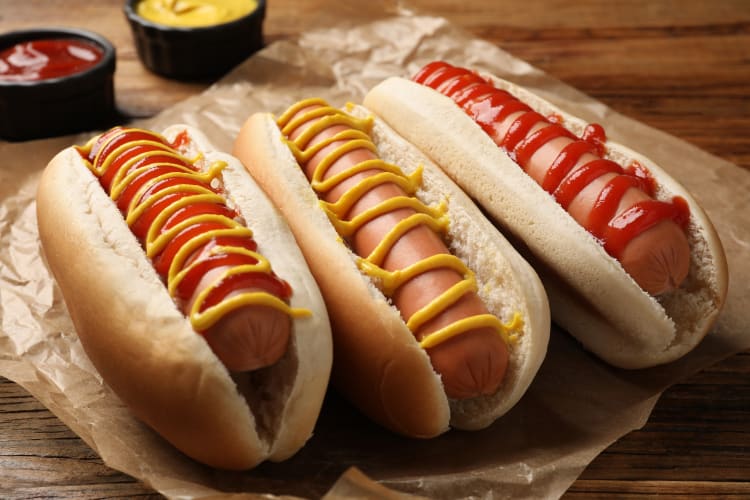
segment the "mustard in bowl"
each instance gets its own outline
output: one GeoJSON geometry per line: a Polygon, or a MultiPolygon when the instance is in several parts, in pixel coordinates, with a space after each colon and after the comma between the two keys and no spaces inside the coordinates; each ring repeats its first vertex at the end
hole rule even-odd
{"type": "Polygon", "coordinates": [[[180,80],[199,80],[215,78],[227,72],[263,46],[262,24],[265,16],[266,0],[128,0],[123,10],[130,24],[139,58],[148,69],[159,75],[180,80]]]}

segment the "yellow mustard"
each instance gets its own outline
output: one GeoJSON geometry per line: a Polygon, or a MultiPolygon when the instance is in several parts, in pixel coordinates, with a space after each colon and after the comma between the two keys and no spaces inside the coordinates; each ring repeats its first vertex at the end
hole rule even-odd
{"type": "MultiPolygon", "coordinates": [[[[214,162],[204,172],[184,165],[194,165],[200,158],[189,160],[167,145],[163,137],[150,131],[134,129],[155,139],[126,141],[108,153],[104,161],[100,161],[99,155],[108,149],[106,143],[102,144],[96,157],[88,166],[97,177],[103,176],[120,154],[138,146],[143,147],[143,151],[125,160],[114,177],[110,189],[110,198],[116,201],[128,185],[142,173],[157,166],[166,167],[165,172],[143,183],[131,200],[125,214],[127,225],[132,226],[145,211],[164,197],[174,193],[190,193],[170,204],[158,214],[149,228],[142,244],[147,255],[151,258],[159,254],[170,240],[183,230],[193,225],[208,222],[214,222],[223,227],[219,229],[210,229],[193,237],[179,249],[171,263],[166,277],[167,287],[171,296],[175,297],[179,284],[198,261],[185,266],[186,259],[202,245],[220,236],[234,236],[252,238],[252,230],[230,217],[217,214],[196,214],[165,230],[164,225],[175,212],[191,204],[204,202],[226,204],[225,198],[207,187],[214,179],[219,178],[226,163],[214,162]],[[155,184],[170,178],[185,179],[186,183],[181,183],[149,193],[149,188],[155,184]],[[154,162],[147,159],[157,155],[162,158],[175,158],[174,162],[154,162]],[[200,181],[202,185],[189,183],[190,179],[200,181]]],[[[244,306],[255,305],[273,307],[292,317],[309,316],[311,311],[304,309],[292,308],[284,301],[268,292],[260,291],[237,294],[203,310],[206,299],[221,282],[233,275],[258,272],[271,273],[271,265],[263,255],[239,246],[224,246],[211,247],[211,254],[242,254],[252,257],[256,263],[230,266],[198,295],[188,315],[192,326],[197,332],[205,331],[229,313],[244,306]]],[[[96,138],[80,149],[87,157],[96,138]]],[[[115,134],[108,141],[120,138],[115,134]]]]}
{"type": "MultiPolygon", "coordinates": [[[[330,106],[323,99],[305,99],[293,105],[276,122],[285,138],[303,123],[317,120],[294,140],[284,139],[299,163],[303,165],[324,148],[334,143],[344,141],[323,158],[312,173],[311,186],[319,197],[346,179],[366,170],[380,170],[377,174],[365,178],[346,191],[334,204],[321,199],[320,203],[340,236],[346,238],[351,236],[364,224],[383,214],[403,208],[411,208],[415,213],[397,223],[369,255],[358,260],[359,268],[376,282],[385,296],[391,297],[399,287],[417,275],[439,268],[450,268],[462,275],[463,279],[414,313],[405,323],[412,333],[451,306],[467,293],[478,291],[476,278],[461,259],[451,254],[435,254],[401,270],[388,271],[381,267],[386,255],[402,235],[418,225],[425,225],[439,233],[444,233],[448,228],[447,205],[443,203],[436,207],[427,206],[414,196],[421,184],[421,166],[408,176],[397,166],[377,158],[361,162],[344,171],[326,178],[326,172],[339,158],[351,151],[362,148],[377,154],[377,149],[370,136],[372,119],[360,119],[330,106]],[[354,204],[367,192],[376,186],[384,183],[393,183],[401,187],[408,196],[389,198],[348,220],[343,219],[354,204]],[[345,125],[347,129],[313,145],[307,146],[314,136],[333,125],[345,125]],[[313,105],[318,106],[293,119],[300,111],[313,105]]],[[[514,341],[523,324],[520,313],[515,313],[507,325],[493,314],[483,314],[467,317],[423,337],[419,344],[424,348],[432,347],[457,335],[482,327],[489,327],[497,331],[507,343],[514,341]]]]}
{"type": "Polygon", "coordinates": [[[136,13],[143,18],[156,23],[176,27],[200,27],[221,24],[238,19],[248,14],[257,8],[257,2],[253,0],[141,0],[136,7],[136,13]]]}

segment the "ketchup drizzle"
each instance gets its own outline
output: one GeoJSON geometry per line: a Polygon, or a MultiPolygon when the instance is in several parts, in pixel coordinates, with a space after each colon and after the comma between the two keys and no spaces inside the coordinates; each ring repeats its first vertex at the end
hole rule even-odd
{"type": "Polygon", "coordinates": [[[474,72],[438,61],[425,65],[413,78],[414,81],[434,89],[452,99],[526,172],[534,153],[546,143],[560,137],[566,137],[574,140],[559,153],[548,168],[540,186],[554,197],[563,208],[567,209],[575,197],[596,178],[606,174],[616,174],[601,191],[583,227],[600,241],[609,254],[617,259],[632,239],[663,220],[672,220],[685,229],[689,219],[689,207],[682,197],[674,197],[671,203],[654,200],[646,200],[636,203],[619,214],[614,213],[628,188],[635,187],[653,197],[656,186],[655,181],[646,168],[636,162],[625,168],[610,160],[604,159],[606,136],[604,129],[598,124],[589,124],[578,139],[562,125],[562,117],[555,115],[546,118],[506,91],[498,88],[474,72]],[[499,138],[497,131],[499,124],[515,113],[519,113],[505,134],[499,138]],[[575,168],[584,154],[597,157],[575,168]],[[530,130],[539,123],[543,126],[529,135],[530,130]]]}
{"type": "MultiPolygon", "coordinates": [[[[112,183],[137,169],[143,170],[134,176],[114,200],[120,210],[126,218],[135,205],[164,189],[175,188],[175,192],[161,196],[132,223],[131,230],[145,247],[146,236],[159,215],[174,203],[194,193],[178,189],[182,186],[198,186],[219,194],[209,183],[196,178],[172,177],[156,180],[160,176],[187,170],[198,173],[196,168],[172,149],[188,140],[187,134],[179,134],[172,146],[161,137],[143,130],[116,127],[98,137],[89,149],[79,148],[81,155],[93,165],[95,173],[109,163],[98,179],[106,192],[112,196],[112,183]]],[[[177,233],[152,260],[155,269],[164,281],[168,281],[170,266],[180,250],[193,239],[212,230],[218,233],[196,247],[182,265],[182,270],[192,265],[176,288],[175,298],[184,301],[193,296],[203,276],[212,269],[225,265],[236,266],[258,264],[258,258],[242,253],[229,253],[221,249],[229,246],[253,252],[258,246],[251,236],[225,236],[220,233],[229,227],[220,221],[201,221],[200,216],[204,215],[224,217],[228,222],[238,217],[237,212],[224,203],[194,202],[174,211],[158,229],[159,235],[194,216],[197,220],[177,233]]],[[[261,290],[287,301],[292,293],[290,285],[272,272],[255,271],[233,274],[214,286],[201,306],[201,311],[219,303],[233,292],[250,289],[261,290]]]]}

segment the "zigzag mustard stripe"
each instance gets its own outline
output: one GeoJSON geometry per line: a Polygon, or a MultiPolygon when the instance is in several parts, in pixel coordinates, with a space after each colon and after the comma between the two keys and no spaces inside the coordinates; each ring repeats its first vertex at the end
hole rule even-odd
{"type": "MultiPolygon", "coordinates": [[[[465,294],[477,291],[476,278],[462,260],[452,255],[436,254],[400,270],[388,271],[382,267],[383,261],[392,248],[402,236],[416,227],[424,225],[438,233],[444,233],[448,228],[447,206],[445,202],[436,207],[427,206],[414,196],[421,184],[422,170],[421,165],[408,177],[399,168],[378,158],[364,160],[341,172],[329,175],[328,170],[342,157],[356,150],[363,149],[377,154],[377,149],[369,134],[373,123],[372,118],[360,119],[330,106],[321,98],[300,101],[288,109],[277,121],[286,143],[300,165],[304,165],[326,148],[330,150],[316,166],[311,177],[311,187],[321,199],[320,203],[339,235],[344,238],[350,238],[364,225],[381,216],[400,209],[411,209],[414,213],[396,223],[367,257],[361,257],[358,261],[359,268],[373,279],[386,297],[391,297],[400,286],[419,275],[440,268],[453,269],[464,278],[429,302],[409,318],[406,325],[413,332],[461,299],[465,294]],[[352,207],[368,192],[377,186],[389,183],[399,186],[408,195],[389,198],[349,219],[346,218],[352,207]],[[363,172],[375,170],[380,171],[357,182],[332,203],[322,200],[325,194],[343,182],[363,172]],[[310,146],[311,140],[326,128],[343,125],[346,129],[310,146]],[[307,123],[312,123],[294,140],[287,139],[290,134],[307,123]]],[[[470,330],[482,327],[495,329],[508,343],[511,338],[510,332],[523,324],[515,319],[505,325],[493,314],[481,314],[462,319],[426,336],[420,343],[424,348],[431,347],[470,330]]]]}
{"type": "MultiPolygon", "coordinates": [[[[150,259],[160,255],[168,244],[181,233],[199,224],[212,223],[222,226],[199,233],[188,239],[177,251],[164,278],[170,295],[175,298],[179,286],[189,271],[201,263],[197,260],[186,266],[187,259],[204,245],[224,235],[250,239],[254,235],[249,228],[225,214],[199,213],[190,216],[166,229],[167,222],[177,211],[198,203],[211,203],[227,207],[227,199],[211,187],[211,182],[220,176],[227,163],[220,161],[214,162],[204,172],[194,166],[203,154],[190,161],[169,145],[161,135],[143,129],[122,129],[118,134],[113,134],[101,143],[93,161],[88,163],[89,169],[98,177],[105,176],[118,156],[139,147],[141,151],[121,163],[112,180],[109,196],[116,202],[126,189],[143,174],[150,170],[158,170],[153,177],[143,181],[129,202],[124,214],[127,224],[132,227],[154,205],[170,196],[178,195],[161,209],[149,226],[141,243],[150,259]],[[150,137],[127,140],[107,152],[111,143],[129,133],[150,137]],[[154,189],[160,182],[175,180],[174,184],[158,189],[154,189]]],[[[283,300],[265,291],[242,292],[225,299],[211,307],[205,308],[205,301],[227,277],[243,274],[261,273],[272,274],[271,264],[263,255],[240,246],[220,245],[210,249],[208,255],[233,254],[247,256],[246,263],[231,266],[199,293],[187,315],[196,331],[204,331],[235,309],[248,305],[260,305],[276,308],[293,317],[311,315],[309,310],[292,308],[283,300]]],[[[94,138],[79,149],[88,158],[98,138],[94,138]]]]}

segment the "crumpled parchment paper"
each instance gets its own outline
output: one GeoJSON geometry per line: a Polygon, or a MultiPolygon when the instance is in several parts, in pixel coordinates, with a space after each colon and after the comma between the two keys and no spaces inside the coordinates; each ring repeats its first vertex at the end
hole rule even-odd
{"type": "Polygon", "coordinates": [[[211,470],[184,457],[135,419],[103,383],[80,346],[58,290],[41,257],[35,218],[35,192],[41,170],[56,152],[73,143],[82,143],[90,134],[17,144],[0,143],[0,366],[0,374],[22,385],[97,451],[108,465],[135,477],[169,497],[204,498],[233,493],[246,498],[264,494],[301,497],[351,498],[358,495],[399,497],[398,492],[438,498],[486,497],[499,498],[559,497],[597,454],[623,435],[644,425],[662,390],[700,370],[750,346],[749,268],[750,228],[746,215],[750,212],[750,174],[677,139],[626,118],[486,42],[472,38],[443,19],[401,12],[398,16],[308,31],[295,40],[273,43],[203,93],[137,124],[159,130],[178,121],[201,127],[219,149],[229,150],[242,122],[254,111],[280,112],[301,97],[321,96],[338,105],[360,101],[370,87],[390,75],[410,76],[426,62],[439,58],[494,73],[527,86],[585,119],[605,124],[609,136],[650,156],[692,191],[716,225],[728,254],[731,278],[728,303],[714,330],[696,350],[678,362],[662,367],[632,372],[614,369],[589,356],[564,332],[554,329],[547,357],[534,383],[519,404],[490,428],[474,433],[453,431],[430,441],[409,440],[389,433],[369,422],[332,391],[327,397],[314,437],[293,459],[280,464],[264,464],[251,471],[239,473],[211,470]]]}

